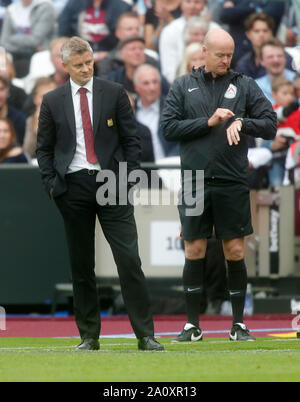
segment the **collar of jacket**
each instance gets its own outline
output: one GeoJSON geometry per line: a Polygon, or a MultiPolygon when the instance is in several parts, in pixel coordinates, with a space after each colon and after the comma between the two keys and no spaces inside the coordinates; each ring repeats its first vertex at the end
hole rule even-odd
{"type": "MultiPolygon", "coordinates": [[[[204,80],[208,81],[212,81],[213,79],[211,72],[206,72],[204,66],[202,66],[197,69],[193,68],[192,75],[196,78],[202,77],[204,80]]],[[[229,69],[226,75],[218,75],[216,78],[217,80],[220,79],[230,76],[228,77],[232,80],[235,79],[235,78],[243,76],[243,73],[233,71],[232,69],[229,69]]]]}

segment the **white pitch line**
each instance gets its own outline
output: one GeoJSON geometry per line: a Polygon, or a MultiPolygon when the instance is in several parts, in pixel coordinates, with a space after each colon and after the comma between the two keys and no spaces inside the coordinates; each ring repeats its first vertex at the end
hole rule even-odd
{"type": "MultiPolygon", "coordinates": [[[[199,350],[195,350],[193,347],[197,345],[201,347],[202,345],[219,344],[224,344],[233,345],[234,343],[229,341],[225,339],[221,340],[216,340],[212,341],[209,337],[200,342],[172,342],[164,346],[166,347],[171,346],[178,348],[188,345],[194,349],[186,351],[176,351],[174,350],[170,351],[166,350],[165,352],[170,353],[191,353],[189,352],[198,353],[214,353],[214,352],[208,352],[199,350]]],[[[66,346],[50,346],[35,346],[13,347],[0,347],[0,353],[11,352],[16,352],[51,351],[61,350],[62,351],[73,351],[79,353],[75,349],[76,345],[66,346]]],[[[113,353],[122,353],[131,352],[130,350],[126,351],[113,351],[105,350],[106,347],[118,347],[129,346],[136,347],[136,342],[128,343],[101,343],[101,337],[100,340],[100,351],[94,351],[92,352],[113,353]]],[[[292,341],[299,342],[299,339],[295,338],[290,338],[284,339],[280,338],[270,338],[268,339],[258,339],[258,342],[262,343],[279,342],[290,342],[292,341]]],[[[214,351],[217,353],[221,353],[244,352],[239,350],[230,350],[228,351],[214,351]]],[[[259,352],[263,350],[257,349],[251,352],[259,352]]],[[[280,351],[290,351],[294,349],[284,349],[280,351]]],[[[116,339],[115,337],[107,338],[105,339],[116,339]]],[[[269,352],[279,352],[277,350],[273,350],[269,352]]],[[[73,339],[73,337],[66,338],[64,339],[73,339]]],[[[129,339],[125,337],[124,339],[129,339]]],[[[244,351],[247,352],[251,351],[244,351]]]]}
{"type": "MultiPolygon", "coordinates": [[[[0,347],[0,353],[3,351],[19,351],[50,350],[63,350],[63,349],[67,350],[74,349],[76,345],[70,346],[31,346],[25,347],[27,346],[21,347],[0,347]]],[[[199,346],[211,344],[225,344],[232,345],[235,343],[228,340],[210,341],[208,337],[201,342],[172,342],[167,345],[163,345],[167,347],[170,346],[178,347],[190,345],[192,347],[197,345],[199,346]]],[[[136,346],[136,343],[132,342],[133,343],[100,343],[101,348],[109,347],[136,346]]],[[[289,338],[287,339],[269,339],[259,340],[259,342],[289,342],[294,341],[299,342],[299,339],[295,338],[289,338]]],[[[252,343],[255,344],[255,342],[252,343]]]]}
{"type": "MultiPolygon", "coordinates": [[[[194,348],[186,351],[174,350],[166,350],[160,353],[184,354],[193,353],[205,354],[214,353],[216,354],[221,353],[279,353],[287,353],[291,352],[296,353],[300,353],[300,350],[290,349],[284,349],[272,350],[266,349],[244,350],[239,350],[213,351],[195,350],[194,348]]],[[[6,347],[0,348],[0,353],[11,352],[27,353],[30,352],[44,352],[67,351],[78,353],[83,353],[75,350],[75,346],[37,346],[27,347],[16,347],[12,348],[6,347]]],[[[136,343],[103,343],[99,351],[87,351],[94,353],[145,353],[145,351],[121,350],[117,351],[111,350],[107,350],[106,347],[116,347],[131,346],[136,348],[136,343]]],[[[172,343],[164,346],[168,349],[168,346],[174,346],[176,347],[189,345],[193,347],[195,345],[201,346],[205,344],[224,344],[233,345],[233,343],[228,340],[220,340],[222,341],[196,342],[190,343],[186,342],[182,343],[172,343]]],[[[259,342],[282,342],[299,341],[298,339],[266,339],[259,342]]],[[[147,353],[153,353],[152,351],[147,353]]]]}
{"type": "MultiPolygon", "coordinates": [[[[224,351],[203,351],[199,350],[179,351],[171,351],[167,350],[158,352],[133,350],[113,351],[108,350],[90,351],[82,352],[74,351],[72,352],[80,355],[83,354],[91,353],[95,355],[98,354],[134,354],[141,355],[147,353],[154,353],[160,355],[168,354],[173,355],[185,355],[193,353],[194,354],[205,355],[232,354],[274,354],[274,353],[278,354],[287,353],[300,354],[300,350],[290,349],[271,350],[263,349],[256,350],[238,350],[234,351],[230,350],[224,351]]],[[[31,353],[38,350],[26,350],[26,351],[10,349],[5,351],[9,353],[11,352],[24,353],[31,353]]],[[[52,349],[45,349],[44,352],[49,352],[53,351],[53,347],[52,349]]],[[[1,350],[0,353],[1,356],[1,350]]]]}
{"type": "MultiPolygon", "coordinates": [[[[65,349],[70,350],[75,349],[76,345],[72,346],[44,346],[20,347],[16,347],[12,348],[8,347],[0,347],[0,354],[3,350],[4,352],[9,351],[33,351],[38,350],[36,351],[45,350],[52,350],[61,349],[61,350],[65,349]]],[[[115,343],[111,344],[103,344],[106,346],[135,346],[135,344],[133,343],[115,343]]]]}

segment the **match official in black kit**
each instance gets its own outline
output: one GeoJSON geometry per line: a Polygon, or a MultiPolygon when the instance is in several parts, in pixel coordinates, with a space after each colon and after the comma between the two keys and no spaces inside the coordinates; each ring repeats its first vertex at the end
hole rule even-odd
{"type": "Polygon", "coordinates": [[[185,244],[185,264],[183,272],[183,282],[186,301],[188,319],[181,333],[174,341],[202,341],[202,331],[199,326],[199,308],[204,287],[204,260],[206,252],[207,239],[211,237],[213,229],[217,238],[222,240],[223,248],[228,267],[228,281],[233,313],[233,323],[229,339],[236,341],[254,341],[243,320],[244,305],[247,286],[247,272],[244,260],[244,238],[252,233],[249,190],[247,182],[248,163],[247,152],[247,136],[273,139],[276,134],[277,119],[271,105],[253,79],[229,69],[234,51],[234,40],[225,30],[215,29],[208,32],[203,46],[204,66],[176,80],[173,85],[166,100],[161,123],[165,138],[170,141],[178,141],[180,145],[183,193],[187,190],[192,192],[195,199],[203,197],[203,212],[195,216],[188,216],[184,197],[179,209],[182,226],[182,234],[185,244]],[[195,194],[195,179],[197,171],[204,171],[204,188],[202,194],[195,194]],[[185,181],[184,172],[190,171],[194,174],[192,184],[185,181]]]}
{"type": "Polygon", "coordinates": [[[62,46],[62,62],[65,69],[70,75],[70,80],[64,85],[44,96],[39,118],[37,149],[37,157],[43,181],[48,192],[55,202],[63,218],[71,263],[75,318],[82,341],[77,350],[99,350],[100,313],[95,276],[95,223],[98,218],[106,238],[110,245],[118,271],[122,293],[131,324],[138,340],[138,349],[143,350],[164,350],[155,339],[148,292],[139,256],[136,226],[132,205],[99,205],[95,197],[100,184],[96,182],[97,173],[101,170],[111,170],[117,174],[120,162],[127,162],[128,173],[139,168],[140,148],[135,119],[126,93],[122,86],[94,77],[94,66],[93,53],[89,44],[80,38],[74,36],[62,46]]]}

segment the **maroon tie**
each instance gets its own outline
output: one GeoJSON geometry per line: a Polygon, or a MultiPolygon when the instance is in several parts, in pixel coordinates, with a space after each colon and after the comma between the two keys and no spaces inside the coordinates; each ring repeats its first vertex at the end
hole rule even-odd
{"type": "Polygon", "coordinates": [[[86,94],[87,89],[82,87],[79,89],[80,97],[80,101],[82,121],[86,150],[87,161],[95,165],[98,161],[97,154],[96,156],[94,145],[94,137],[89,110],[88,101],[86,94]]]}

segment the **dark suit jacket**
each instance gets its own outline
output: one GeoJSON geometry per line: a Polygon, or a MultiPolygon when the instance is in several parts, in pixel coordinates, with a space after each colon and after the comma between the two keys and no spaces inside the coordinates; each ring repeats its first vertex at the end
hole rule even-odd
{"type": "MultiPolygon", "coordinates": [[[[101,168],[112,170],[118,174],[119,162],[124,161],[128,162],[128,173],[133,170],[139,168],[141,150],[139,137],[137,133],[136,123],[128,97],[124,89],[121,85],[94,77],[93,88],[93,129],[95,140],[95,149],[101,168]]],[[[74,112],[70,80],[67,83],[44,96],[39,118],[37,145],[37,157],[44,184],[48,192],[52,191],[53,198],[62,194],[67,190],[65,177],[68,167],[72,161],[76,150],[76,132],[74,112]]]]}

